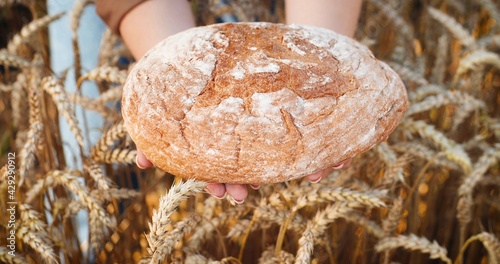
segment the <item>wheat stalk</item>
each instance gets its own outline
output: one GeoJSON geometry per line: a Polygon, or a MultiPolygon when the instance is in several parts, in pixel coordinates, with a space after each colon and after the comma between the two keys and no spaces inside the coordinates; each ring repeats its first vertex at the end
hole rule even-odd
{"type": "Polygon", "coordinates": [[[449,54],[450,38],[448,34],[444,34],[438,38],[437,46],[436,51],[436,58],[434,62],[434,65],[432,69],[431,78],[434,82],[434,83],[443,84],[446,77],[447,66],[447,62],[449,58],[449,54]]]}
{"type": "Polygon", "coordinates": [[[141,194],[138,191],[130,189],[120,188],[121,189],[115,188],[108,188],[104,193],[101,189],[91,190],[90,195],[99,199],[99,200],[106,201],[111,201],[114,199],[118,199],[118,200],[135,198],[141,194]]]}
{"type": "Polygon", "coordinates": [[[387,218],[383,220],[382,227],[384,232],[384,236],[388,236],[392,234],[396,229],[402,217],[403,201],[402,197],[397,197],[399,198],[394,199],[393,204],[388,213],[387,218]]]}
{"type": "Polygon", "coordinates": [[[88,171],[89,175],[94,181],[96,185],[99,190],[109,190],[113,184],[111,180],[106,176],[100,165],[95,162],[95,161],[91,159],[87,159],[83,164],[83,169],[87,171],[88,171]]]}
{"type": "Polygon", "coordinates": [[[111,149],[115,144],[115,140],[117,140],[126,137],[126,130],[123,124],[123,119],[119,122],[111,127],[103,134],[99,140],[90,151],[92,160],[93,159],[96,161],[102,161],[108,163],[114,163],[118,162],[129,163],[133,163],[135,159],[136,154],[136,150],[122,149],[111,149]]]}
{"type": "Polygon", "coordinates": [[[127,77],[127,72],[122,70],[117,67],[108,66],[104,65],[104,66],[99,67],[92,70],[86,74],[83,75],[78,79],[77,86],[80,87],[83,81],[87,80],[94,81],[98,82],[103,81],[114,83],[124,84],[127,77]]]}
{"type": "Polygon", "coordinates": [[[82,176],[80,171],[74,170],[52,170],[46,175],[46,179],[50,177],[58,184],[65,186],[79,197],[81,201],[88,209],[89,215],[90,239],[91,246],[95,249],[99,249],[104,239],[104,230],[106,226],[111,228],[115,226],[115,221],[106,214],[106,212],[95,197],[91,196],[87,187],[81,184],[81,183],[77,178],[82,176]]]}
{"type": "Polygon", "coordinates": [[[494,149],[487,149],[475,164],[473,169],[464,179],[458,190],[457,217],[459,221],[460,227],[460,238],[463,243],[465,236],[465,229],[467,224],[471,222],[472,219],[473,193],[474,188],[480,180],[490,167],[497,163],[497,159],[500,157],[496,157],[494,149]]]}
{"type": "Polygon", "coordinates": [[[10,100],[11,101],[13,125],[16,127],[22,127],[27,119],[25,114],[23,114],[23,110],[27,108],[23,107],[28,105],[25,99],[27,96],[28,79],[24,73],[19,73],[14,84],[7,86],[11,93],[10,100]]]}
{"type": "Polygon", "coordinates": [[[500,57],[497,53],[489,51],[483,50],[476,50],[461,59],[458,67],[455,74],[455,79],[467,72],[467,71],[472,70],[477,68],[481,65],[491,65],[499,69],[500,69],[500,57]]]}
{"type": "Polygon", "coordinates": [[[117,87],[113,87],[107,90],[100,95],[95,101],[97,104],[98,102],[104,104],[108,102],[121,100],[123,91],[123,87],[119,86],[117,87]]]}
{"type": "Polygon", "coordinates": [[[315,237],[313,232],[312,229],[314,229],[314,224],[311,222],[309,222],[305,230],[302,234],[298,242],[299,244],[299,248],[296,254],[296,258],[294,262],[296,264],[306,264],[311,262],[311,254],[313,253],[314,247],[314,237],[315,237]]]}
{"type": "Polygon", "coordinates": [[[187,181],[174,184],[165,195],[163,195],[160,199],[159,209],[153,211],[152,222],[149,223],[150,233],[146,235],[147,240],[149,245],[148,252],[152,257],[154,259],[163,249],[163,245],[162,243],[168,235],[167,228],[171,221],[170,216],[177,208],[181,201],[185,200],[190,196],[201,191],[206,187],[206,183],[194,181],[195,180],[187,180],[187,181]]]}
{"type": "Polygon", "coordinates": [[[446,263],[451,264],[452,262],[448,257],[446,248],[442,247],[435,241],[431,242],[427,239],[423,237],[418,237],[413,234],[408,235],[401,235],[394,237],[387,237],[380,240],[375,246],[376,252],[381,252],[398,248],[402,247],[408,250],[414,251],[418,251],[430,254],[430,259],[439,259],[446,263]]]}
{"type": "Polygon", "coordinates": [[[16,79],[12,84],[6,85],[2,83],[0,83],[0,91],[5,92],[14,92],[12,91],[23,89],[27,84],[27,79],[25,74],[21,72],[22,73],[17,74],[16,79]]]}
{"type": "Polygon", "coordinates": [[[378,8],[391,21],[398,30],[399,35],[403,36],[406,42],[408,43],[412,43],[414,36],[413,30],[401,17],[395,10],[386,4],[379,0],[369,0],[369,2],[378,8]]]}
{"type": "Polygon", "coordinates": [[[490,13],[491,18],[495,21],[495,27],[500,27],[499,22],[500,24],[500,13],[497,5],[490,0],[479,0],[479,3],[483,6],[485,10],[490,13]]]}
{"type": "Polygon", "coordinates": [[[4,246],[0,246],[0,260],[2,263],[13,264],[22,264],[29,263],[27,259],[24,256],[17,253],[11,254],[8,253],[11,251],[4,246]]]}
{"type": "Polygon", "coordinates": [[[404,142],[398,143],[393,146],[393,149],[401,153],[404,153],[423,160],[432,164],[436,166],[439,166],[451,169],[460,169],[456,164],[446,159],[442,158],[443,155],[440,155],[426,146],[422,143],[415,141],[411,142],[404,142]]]}
{"type": "Polygon", "coordinates": [[[30,209],[32,208],[28,205],[23,204],[19,206],[21,222],[16,234],[20,238],[41,256],[43,261],[46,263],[58,263],[56,255],[53,248],[53,244],[49,234],[46,231],[47,228],[45,223],[40,220],[40,215],[37,211],[30,209]]]}
{"type": "Polygon", "coordinates": [[[497,49],[500,47],[500,35],[494,35],[492,36],[488,35],[478,40],[478,46],[483,49],[485,49],[487,48],[492,50],[497,49]]]}
{"type": "Polygon", "coordinates": [[[106,28],[102,35],[101,42],[99,50],[98,59],[98,64],[99,66],[106,65],[115,65],[119,58],[119,55],[114,52],[114,46],[118,43],[120,38],[115,34],[108,28],[106,28]]]}
{"type": "Polygon", "coordinates": [[[77,104],[88,110],[94,111],[100,114],[104,117],[111,121],[117,121],[121,119],[120,114],[121,113],[117,113],[115,109],[112,109],[105,106],[102,101],[101,101],[97,99],[91,99],[87,97],[76,94],[69,94],[68,97],[70,102],[73,103],[77,104]]]}
{"type": "Polygon", "coordinates": [[[170,232],[165,237],[158,241],[157,250],[153,254],[150,263],[161,263],[165,259],[167,255],[171,253],[173,249],[175,244],[183,238],[185,234],[190,233],[191,231],[200,220],[202,218],[199,216],[193,216],[184,219],[176,224],[175,228],[170,232]]]}
{"type": "Polygon", "coordinates": [[[74,134],[76,140],[80,147],[83,147],[84,141],[83,137],[82,132],[79,126],[79,123],[70,104],[64,87],[55,77],[50,76],[42,78],[42,89],[50,95],[58,110],[66,120],[69,126],[70,131],[74,134]]]}
{"type": "Polygon", "coordinates": [[[407,118],[403,124],[407,131],[413,133],[417,133],[423,138],[429,140],[433,144],[443,150],[444,150],[444,155],[451,161],[457,164],[465,173],[469,173],[472,167],[471,163],[470,158],[461,145],[457,144],[456,142],[451,139],[447,137],[441,132],[437,130],[434,126],[428,124],[423,121],[415,121],[407,118]]]}
{"type": "Polygon", "coordinates": [[[74,56],[74,65],[75,79],[78,80],[81,75],[81,59],[79,46],[78,39],[79,41],[78,30],[79,26],[80,18],[86,6],[94,3],[94,0],[78,0],[75,4],[71,13],[70,14],[70,26],[72,33],[72,44],[74,56]]]}
{"type": "Polygon", "coordinates": [[[351,211],[341,216],[345,219],[349,221],[357,224],[364,227],[368,233],[369,233],[378,238],[380,238],[384,237],[384,231],[380,226],[380,225],[373,221],[354,211],[351,211]]]}
{"type": "Polygon", "coordinates": [[[277,257],[274,253],[274,249],[273,247],[269,247],[265,250],[264,250],[258,260],[258,264],[292,264],[295,258],[294,258],[293,254],[290,253],[283,250],[279,252],[281,253],[277,257]]]}
{"type": "Polygon", "coordinates": [[[351,205],[344,203],[334,203],[336,204],[329,205],[324,209],[317,212],[312,220],[309,220],[307,225],[299,240],[299,248],[296,255],[295,263],[310,263],[310,258],[312,254],[314,247],[314,243],[315,239],[325,232],[327,226],[333,222],[337,219],[344,216],[349,213],[351,209],[351,205]]]}
{"type": "Polygon", "coordinates": [[[32,21],[26,25],[11,39],[7,45],[7,50],[12,54],[17,54],[18,49],[20,45],[28,41],[32,35],[52,22],[62,17],[65,14],[62,12],[54,15],[48,15],[38,19],[32,21]]]}
{"type": "Polygon", "coordinates": [[[34,65],[28,61],[16,55],[12,54],[8,52],[4,49],[3,49],[1,50],[0,51],[0,64],[1,64],[8,67],[14,67],[22,69],[25,68],[29,68],[34,65]]]}
{"type": "Polygon", "coordinates": [[[427,80],[423,77],[421,73],[418,73],[411,69],[400,64],[391,62],[388,62],[391,68],[395,70],[402,79],[406,81],[410,81],[415,83],[420,86],[424,86],[429,84],[428,80],[427,80]]]}
{"type": "Polygon", "coordinates": [[[407,111],[405,116],[410,116],[416,114],[436,108],[448,105],[463,105],[465,104],[474,106],[471,108],[477,108],[486,109],[486,104],[482,101],[477,99],[470,95],[465,92],[459,91],[451,91],[447,90],[434,96],[430,96],[426,97],[423,101],[417,103],[413,103],[407,111]]]}
{"type": "Polygon", "coordinates": [[[468,239],[462,246],[458,255],[456,259],[456,263],[461,263],[463,255],[467,247],[474,241],[478,240],[482,242],[488,253],[489,259],[488,258],[490,264],[496,264],[500,263],[500,243],[498,239],[492,234],[487,232],[483,232],[473,236],[468,239]]]}
{"type": "Polygon", "coordinates": [[[37,150],[37,146],[41,138],[43,129],[43,125],[41,116],[40,111],[40,104],[39,100],[40,96],[38,92],[39,82],[39,74],[40,76],[39,69],[33,68],[30,74],[30,83],[28,88],[29,98],[29,129],[27,135],[27,141],[24,143],[20,153],[20,162],[19,173],[20,177],[19,182],[19,186],[22,186],[26,177],[27,177],[29,171],[33,165],[35,161],[35,154],[37,150]]]}
{"type": "Polygon", "coordinates": [[[215,217],[201,219],[203,220],[200,223],[199,228],[195,229],[190,239],[188,244],[188,248],[192,250],[198,249],[203,241],[205,241],[207,237],[211,235],[218,227],[222,226],[232,219],[238,219],[242,215],[246,213],[248,209],[243,206],[238,206],[230,208],[219,214],[215,217]]]}
{"type": "Polygon", "coordinates": [[[452,17],[433,7],[428,7],[427,10],[431,17],[442,24],[448,31],[450,31],[455,38],[459,39],[464,46],[471,49],[474,49],[476,44],[476,40],[467,29],[466,29],[452,17]]]}
{"type": "Polygon", "coordinates": [[[420,86],[413,91],[409,92],[408,97],[410,101],[410,102],[414,103],[422,100],[426,98],[431,95],[441,94],[442,93],[446,92],[446,87],[439,85],[434,84],[430,84],[428,85],[424,85],[420,86]]]}

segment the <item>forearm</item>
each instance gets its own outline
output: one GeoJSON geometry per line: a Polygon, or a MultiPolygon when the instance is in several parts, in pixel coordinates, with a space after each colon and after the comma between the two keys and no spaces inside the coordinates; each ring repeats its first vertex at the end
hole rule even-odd
{"type": "Polygon", "coordinates": [[[317,26],[327,28],[344,35],[351,37],[353,37],[357,26],[361,8],[362,0],[314,0],[310,1],[298,0],[286,0],[285,4],[286,14],[286,24],[304,24],[317,26]]]}
{"type": "Polygon", "coordinates": [[[150,48],[165,38],[171,35],[195,26],[194,18],[188,0],[150,0],[142,3],[134,8],[124,16],[120,24],[119,29],[122,38],[134,57],[137,59],[141,58],[150,48]]]}

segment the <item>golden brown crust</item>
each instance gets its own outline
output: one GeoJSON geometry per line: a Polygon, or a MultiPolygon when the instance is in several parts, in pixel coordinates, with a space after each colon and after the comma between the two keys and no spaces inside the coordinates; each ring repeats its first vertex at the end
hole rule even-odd
{"type": "Polygon", "coordinates": [[[124,120],[130,135],[137,145],[156,166],[181,177],[198,179],[210,182],[241,183],[279,182],[301,177],[336,164],[369,149],[387,138],[401,120],[408,106],[405,88],[398,76],[386,65],[376,60],[368,49],[356,42],[327,30],[314,27],[263,23],[234,23],[195,28],[170,37],[156,46],[134,67],[124,88],[123,107],[124,120]]]}

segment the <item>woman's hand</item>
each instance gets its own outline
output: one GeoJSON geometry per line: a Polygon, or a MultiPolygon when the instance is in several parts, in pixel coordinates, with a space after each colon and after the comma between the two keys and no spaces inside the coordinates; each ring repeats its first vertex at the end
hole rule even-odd
{"type": "MultiPolygon", "coordinates": [[[[237,204],[242,204],[248,196],[247,186],[242,184],[216,183],[209,183],[205,189],[206,192],[215,197],[219,199],[222,199],[228,196],[237,204]]],[[[351,159],[345,161],[330,168],[305,176],[310,182],[315,183],[326,177],[334,170],[345,168],[349,166],[351,162],[351,159]]],[[[145,156],[140,150],[137,150],[136,163],[139,168],[143,169],[148,168],[154,166],[145,156]]],[[[257,189],[260,187],[259,184],[249,184],[250,188],[257,189]]]]}

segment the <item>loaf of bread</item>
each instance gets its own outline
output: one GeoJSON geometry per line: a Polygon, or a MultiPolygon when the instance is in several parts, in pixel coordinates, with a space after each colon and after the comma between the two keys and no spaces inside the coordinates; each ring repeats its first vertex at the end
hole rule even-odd
{"type": "Polygon", "coordinates": [[[398,75],[384,63],[377,60],[368,49],[356,41],[325,29],[311,26],[264,23],[229,23],[193,28],[169,37],[150,50],[132,69],[124,87],[122,111],[127,130],[136,145],[155,166],[177,176],[211,182],[246,184],[281,182],[298,178],[332,166],[368,150],[388,137],[402,119],[408,105],[406,90],[398,75]]]}

